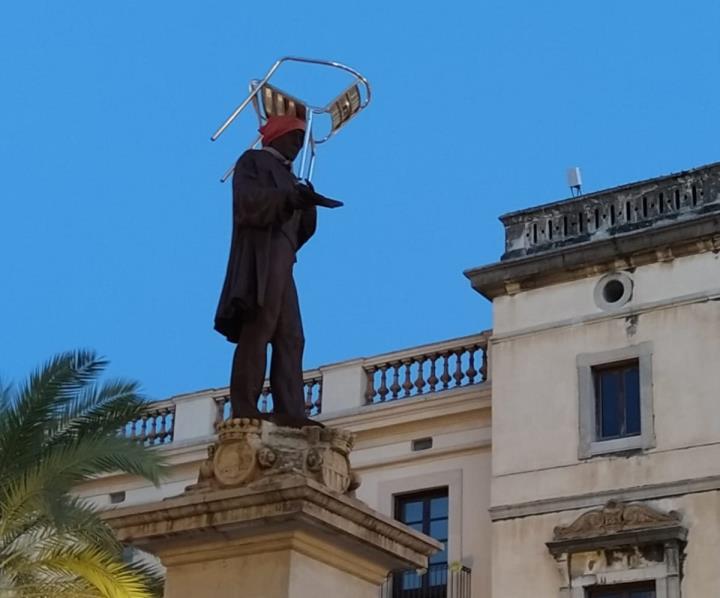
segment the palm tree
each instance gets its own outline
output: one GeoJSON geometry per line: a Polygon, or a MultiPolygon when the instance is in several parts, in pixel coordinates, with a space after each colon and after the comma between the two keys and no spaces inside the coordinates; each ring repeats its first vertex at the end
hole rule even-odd
{"type": "Polygon", "coordinates": [[[75,351],[58,355],[30,375],[26,382],[19,386],[0,385],[0,597],[17,598],[69,596],[78,597],[138,598],[156,595],[158,578],[148,567],[124,564],[121,557],[122,547],[92,505],[72,493],[73,486],[100,474],[116,471],[142,476],[157,485],[164,474],[165,467],[159,454],[117,433],[125,424],[141,415],[145,404],[136,382],[120,380],[98,381],[108,362],[91,351],[75,351]]]}

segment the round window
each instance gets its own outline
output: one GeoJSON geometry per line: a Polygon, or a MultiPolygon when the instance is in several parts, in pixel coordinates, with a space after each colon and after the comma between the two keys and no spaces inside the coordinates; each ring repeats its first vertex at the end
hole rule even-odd
{"type": "Polygon", "coordinates": [[[633,284],[632,278],[626,272],[615,272],[607,275],[601,278],[596,285],[594,295],[595,301],[599,308],[606,310],[616,309],[625,305],[632,298],[633,284]]]}

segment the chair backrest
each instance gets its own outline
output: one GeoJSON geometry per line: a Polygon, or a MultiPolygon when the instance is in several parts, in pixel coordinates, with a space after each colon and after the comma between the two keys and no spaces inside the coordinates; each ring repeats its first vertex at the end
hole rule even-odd
{"type": "Polygon", "coordinates": [[[255,107],[261,120],[267,120],[268,117],[286,115],[295,116],[303,120],[307,120],[307,106],[303,101],[267,83],[261,86],[261,90],[259,95],[262,99],[262,111],[259,110],[260,105],[256,101],[255,107]]]}
{"type": "Polygon", "coordinates": [[[358,84],[353,84],[328,105],[327,109],[330,114],[332,121],[332,131],[335,133],[356,114],[361,110],[361,94],[358,84]]]}
{"type": "MultiPolygon", "coordinates": [[[[369,104],[371,93],[369,82],[357,71],[343,64],[331,61],[287,56],[276,61],[262,79],[256,79],[251,81],[248,95],[211,137],[212,142],[216,140],[248,105],[252,103],[261,126],[269,117],[285,115],[295,116],[307,122],[307,130],[303,146],[299,177],[308,179],[312,177],[316,145],[326,142],[338,132],[344,125],[369,104]],[[353,77],[353,82],[338,96],[324,106],[316,106],[302,100],[270,84],[269,80],[283,63],[292,62],[318,65],[343,71],[353,77]],[[330,116],[330,126],[328,132],[322,137],[317,136],[316,118],[323,115],[330,116]]],[[[223,182],[228,179],[234,169],[231,165],[220,180],[223,182]]],[[[256,137],[250,147],[255,147],[260,141],[260,137],[256,137]]]]}

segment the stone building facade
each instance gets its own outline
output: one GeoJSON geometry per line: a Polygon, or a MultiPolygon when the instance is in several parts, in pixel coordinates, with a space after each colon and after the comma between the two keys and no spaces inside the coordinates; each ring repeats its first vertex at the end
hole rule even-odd
{"type": "Polygon", "coordinates": [[[613,189],[504,216],[507,250],[500,263],[468,271],[473,287],[493,302],[494,326],[490,344],[493,382],[491,516],[493,597],[521,596],[702,598],[718,594],[720,549],[720,404],[717,400],[720,383],[713,364],[720,348],[720,164],[613,189]]]}
{"type": "MultiPolygon", "coordinates": [[[[363,480],[356,495],[381,513],[398,518],[443,542],[445,550],[435,556],[426,574],[396,573],[383,590],[385,597],[518,598],[528,596],[572,598],[705,598],[719,594],[720,530],[720,378],[714,363],[720,349],[720,165],[709,166],[517,212],[501,217],[506,231],[505,253],[498,263],[465,272],[475,290],[493,303],[493,331],[306,371],[307,410],[325,424],[353,431],[357,437],[351,461],[363,480]]],[[[178,494],[194,481],[218,422],[228,416],[227,389],[211,389],[152,404],[145,419],[128,424],[125,432],[169,455],[173,474],[159,489],[126,477],[105,476],[78,490],[105,508],[143,503],[178,494]]],[[[261,405],[272,405],[269,388],[261,405]]]]}

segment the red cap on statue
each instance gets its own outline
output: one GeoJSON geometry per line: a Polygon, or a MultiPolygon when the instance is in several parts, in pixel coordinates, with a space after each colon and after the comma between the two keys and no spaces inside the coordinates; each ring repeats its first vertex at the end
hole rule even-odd
{"type": "Polygon", "coordinates": [[[295,116],[282,115],[280,116],[271,116],[264,125],[259,128],[259,131],[262,136],[262,145],[267,145],[274,140],[289,132],[297,130],[306,131],[306,121],[295,116]]]}

